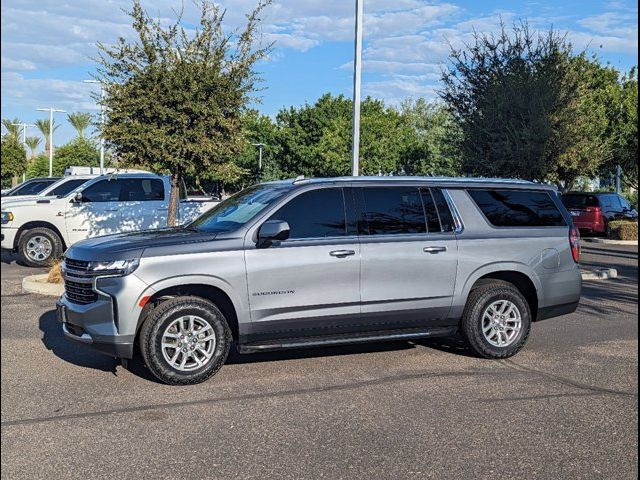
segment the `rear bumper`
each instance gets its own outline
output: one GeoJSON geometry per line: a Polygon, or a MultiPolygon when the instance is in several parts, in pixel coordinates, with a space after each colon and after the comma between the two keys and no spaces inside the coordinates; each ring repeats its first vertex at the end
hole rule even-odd
{"type": "Polygon", "coordinates": [[[574,218],[573,222],[575,227],[581,231],[590,232],[603,233],[607,230],[604,222],[598,222],[582,221],[574,218]]]}
{"type": "Polygon", "coordinates": [[[568,304],[545,307],[539,309],[536,321],[539,321],[557,317],[573,313],[576,311],[579,305],[579,301],[575,302],[569,303],[568,304]]]}

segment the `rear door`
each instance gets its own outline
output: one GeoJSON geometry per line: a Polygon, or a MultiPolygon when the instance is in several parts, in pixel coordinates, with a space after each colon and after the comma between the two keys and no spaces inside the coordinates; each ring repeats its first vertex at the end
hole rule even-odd
{"type": "Polygon", "coordinates": [[[165,202],[165,191],[163,179],[157,178],[141,177],[143,178],[126,178],[122,180],[123,184],[120,196],[120,202],[122,218],[122,222],[121,231],[125,232],[130,231],[136,231],[160,228],[167,226],[167,202],[165,202]]]}
{"type": "Polygon", "coordinates": [[[288,222],[290,229],[289,240],[275,243],[266,248],[257,248],[253,239],[248,238],[245,252],[250,309],[252,322],[250,326],[253,339],[273,337],[324,335],[358,324],[360,307],[360,249],[357,235],[349,230],[346,217],[345,189],[338,187],[325,187],[302,192],[264,220],[280,220],[288,222]]]}
{"type": "Polygon", "coordinates": [[[362,260],[362,280],[361,295],[363,319],[374,328],[400,328],[444,323],[451,307],[457,271],[457,242],[454,232],[453,219],[441,191],[408,186],[378,186],[353,189],[358,193],[361,214],[360,233],[362,260]],[[441,215],[438,206],[443,209],[441,215]]]}

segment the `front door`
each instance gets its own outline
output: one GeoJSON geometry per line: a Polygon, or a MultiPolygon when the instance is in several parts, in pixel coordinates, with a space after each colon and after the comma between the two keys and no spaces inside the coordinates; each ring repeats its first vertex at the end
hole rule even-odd
{"type": "Polygon", "coordinates": [[[265,248],[257,248],[250,238],[245,252],[251,317],[251,330],[248,341],[273,338],[291,338],[335,333],[352,329],[358,322],[360,295],[360,249],[357,236],[348,230],[345,211],[345,194],[343,189],[330,187],[305,191],[290,200],[266,220],[282,220],[288,222],[290,229],[289,239],[265,248]]]}
{"type": "Polygon", "coordinates": [[[421,189],[411,186],[365,187],[354,190],[358,194],[363,220],[361,230],[362,274],[362,310],[363,322],[386,329],[444,325],[451,306],[455,285],[457,266],[457,241],[455,237],[452,218],[443,195],[439,190],[421,189]],[[442,215],[438,214],[437,202],[441,206],[442,215]]]}
{"type": "Polygon", "coordinates": [[[122,185],[122,180],[114,179],[104,179],[90,185],[82,191],[82,202],[71,200],[67,205],[65,213],[65,221],[70,245],[80,240],[92,237],[100,236],[118,232],[121,225],[122,214],[121,216],[122,206],[120,200],[120,196],[122,185]]]}
{"type": "Polygon", "coordinates": [[[127,232],[161,228],[167,226],[168,200],[165,200],[165,191],[163,179],[157,178],[127,178],[123,180],[122,189],[120,195],[121,205],[122,223],[120,229],[123,232],[127,232]]]}

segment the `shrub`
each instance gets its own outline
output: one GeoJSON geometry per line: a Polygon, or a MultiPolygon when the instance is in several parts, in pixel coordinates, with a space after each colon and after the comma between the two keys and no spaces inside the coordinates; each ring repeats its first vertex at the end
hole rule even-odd
{"type": "Polygon", "coordinates": [[[48,283],[59,284],[63,283],[63,281],[60,262],[56,262],[52,267],[49,272],[47,280],[48,283]]]}
{"type": "Polygon", "coordinates": [[[614,221],[609,223],[611,231],[611,238],[619,240],[638,240],[638,223],[630,221],[614,221]]]}

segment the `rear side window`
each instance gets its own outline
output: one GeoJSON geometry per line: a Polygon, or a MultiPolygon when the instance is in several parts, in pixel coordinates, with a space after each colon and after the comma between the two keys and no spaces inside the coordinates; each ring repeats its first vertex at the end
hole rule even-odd
{"type": "Polygon", "coordinates": [[[536,227],[565,226],[566,223],[561,213],[548,192],[505,190],[468,190],[470,195],[491,224],[498,227],[536,227]]]}
{"type": "Polygon", "coordinates": [[[134,179],[123,179],[123,182],[120,199],[122,201],[164,201],[164,183],[159,179],[134,179]]]}
{"type": "Polygon", "coordinates": [[[440,232],[452,232],[454,229],[453,217],[443,194],[441,190],[437,189],[422,189],[422,197],[427,223],[427,228],[429,233],[440,232]]]}
{"type": "Polygon", "coordinates": [[[342,188],[329,188],[308,191],[299,195],[291,200],[271,216],[271,220],[282,220],[288,222],[290,229],[289,239],[320,238],[342,236],[346,236],[346,219],[344,198],[342,188]]]}
{"type": "Polygon", "coordinates": [[[600,206],[598,199],[595,195],[588,195],[569,194],[561,196],[561,200],[567,209],[583,209],[589,207],[596,207],[600,206]]]}
{"type": "Polygon", "coordinates": [[[118,202],[120,198],[121,187],[122,185],[122,180],[102,180],[88,187],[82,191],[82,198],[83,202],[118,202]]]}
{"type": "Polygon", "coordinates": [[[373,235],[412,234],[426,233],[426,227],[425,216],[419,188],[409,187],[362,187],[364,205],[365,235],[368,226],[368,234],[373,235]]]}

